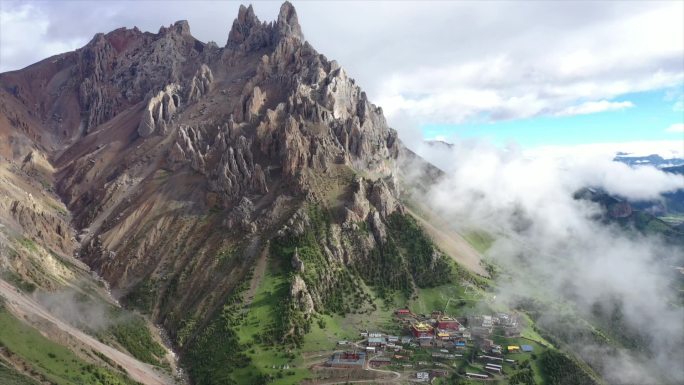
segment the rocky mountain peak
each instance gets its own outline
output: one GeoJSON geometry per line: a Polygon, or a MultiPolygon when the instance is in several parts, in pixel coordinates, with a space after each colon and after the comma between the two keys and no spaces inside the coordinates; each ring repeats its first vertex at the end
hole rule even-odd
{"type": "Polygon", "coordinates": [[[252,6],[245,7],[244,4],[240,6],[237,18],[234,21],[230,31],[226,47],[234,49],[238,51],[252,51],[267,47],[276,45],[281,40],[287,38],[292,38],[298,40],[303,40],[303,36],[296,12],[294,6],[290,3],[286,1],[281,6],[277,20],[270,23],[261,22],[255,14],[252,6]]]}
{"type": "Polygon", "coordinates": [[[233,22],[228,38],[227,47],[246,47],[260,43],[265,43],[264,39],[267,37],[263,33],[263,25],[255,14],[252,5],[245,7],[244,5],[240,5],[238,16],[233,22]],[[259,40],[257,42],[256,35],[262,35],[259,40]]]}
{"type": "Polygon", "coordinates": [[[283,37],[287,36],[291,36],[299,39],[304,40],[300,25],[299,24],[297,14],[295,8],[289,1],[285,1],[281,6],[277,20],[276,25],[279,36],[283,37]]]}

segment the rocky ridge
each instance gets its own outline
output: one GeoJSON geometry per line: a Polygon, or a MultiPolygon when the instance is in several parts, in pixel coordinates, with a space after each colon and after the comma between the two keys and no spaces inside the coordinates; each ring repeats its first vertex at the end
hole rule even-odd
{"type": "MultiPolygon", "coordinates": [[[[388,126],[382,113],[339,65],[317,52],[303,37],[294,7],[286,1],[275,22],[260,22],[251,7],[241,6],[223,47],[193,39],[188,22],[180,21],[154,34],[127,28],[97,35],[83,48],[18,71],[0,75],[0,97],[22,106],[39,104],[37,112],[20,108],[12,117],[4,110],[2,115],[36,139],[30,147],[47,155],[53,167],[54,188],[70,210],[80,246],[78,256],[110,283],[114,294],[129,306],[140,309],[168,330],[182,356],[193,350],[204,329],[248,276],[256,258],[271,240],[279,245],[294,240],[304,245],[302,255],[281,251],[294,271],[289,286],[291,312],[309,321],[315,313],[341,308],[335,293],[361,279],[350,272],[365,263],[381,264],[394,231],[390,218],[404,212],[397,194],[395,165],[402,147],[395,131],[388,126]],[[315,233],[320,244],[312,255],[305,242],[315,233]]],[[[45,222],[59,234],[62,224],[50,217],[38,217],[17,203],[12,210],[19,219],[30,217],[33,223],[45,222]]],[[[392,284],[410,288],[413,274],[407,269],[397,272],[392,284]]],[[[292,321],[282,338],[296,338],[300,333],[292,321]]]]}

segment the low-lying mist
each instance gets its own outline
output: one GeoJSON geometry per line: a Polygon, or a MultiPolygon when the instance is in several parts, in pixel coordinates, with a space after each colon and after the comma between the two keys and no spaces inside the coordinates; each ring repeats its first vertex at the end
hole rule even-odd
{"type": "Polygon", "coordinates": [[[555,335],[588,362],[609,382],[625,384],[684,383],[684,312],[681,305],[681,273],[675,268],[683,264],[684,253],[680,247],[657,236],[651,236],[599,219],[603,209],[598,203],[573,198],[574,192],[585,187],[594,187],[629,200],[657,199],[664,193],[684,188],[684,177],[665,173],[653,167],[633,168],[613,161],[611,156],[585,158],[556,157],[552,154],[529,156],[514,147],[500,149],[479,140],[448,145],[424,143],[413,150],[446,173],[428,192],[423,203],[462,230],[479,229],[495,236],[495,241],[485,256],[502,269],[495,279],[496,300],[513,307],[529,307],[529,298],[535,298],[550,305],[537,308],[537,325],[555,335]],[[606,332],[590,333],[590,338],[575,330],[575,317],[582,317],[606,332]],[[560,311],[568,305],[571,311],[560,311]]]}
{"type": "Polygon", "coordinates": [[[40,292],[36,294],[36,300],[48,310],[53,315],[75,327],[92,332],[100,332],[115,324],[126,320],[122,314],[115,317],[113,311],[114,307],[103,302],[98,301],[84,294],[72,289],[67,288],[52,292],[40,292]]]}

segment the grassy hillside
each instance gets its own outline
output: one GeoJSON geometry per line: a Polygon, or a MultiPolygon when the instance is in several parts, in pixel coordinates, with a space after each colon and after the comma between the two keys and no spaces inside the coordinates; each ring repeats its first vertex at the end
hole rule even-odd
{"type": "Polygon", "coordinates": [[[1,361],[0,362],[0,384],[7,385],[39,385],[39,383],[32,379],[21,374],[1,361]]]}
{"type": "MultiPolygon", "coordinates": [[[[131,385],[136,384],[120,373],[110,370],[99,364],[91,363],[96,361],[94,353],[84,352],[80,353],[93,357],[92,362],[87,361],[67,348],[48,339],[35,329],[19,321],[0,304],[0,348],[6,351],[13,361],[21,362],[29,367],[31,372],[55,385],[131,385]]],[[[10,378],[18,376],[11,374],[1,374],[10,378]]],[[[21,379],[11,379],[18,384],[22,384],[21,379]]]]}

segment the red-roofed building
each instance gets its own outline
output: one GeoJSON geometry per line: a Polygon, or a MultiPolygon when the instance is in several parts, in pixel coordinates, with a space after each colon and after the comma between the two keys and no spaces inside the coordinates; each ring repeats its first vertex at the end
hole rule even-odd
{"type": "Polygon", "coordinates": [[[451,330],[456,331],[460,330],[461,326],[461,325],[456,319],[449,317],[445,317],[438,318],[437,324],[437,328],[441,330],[451,330]]]}

